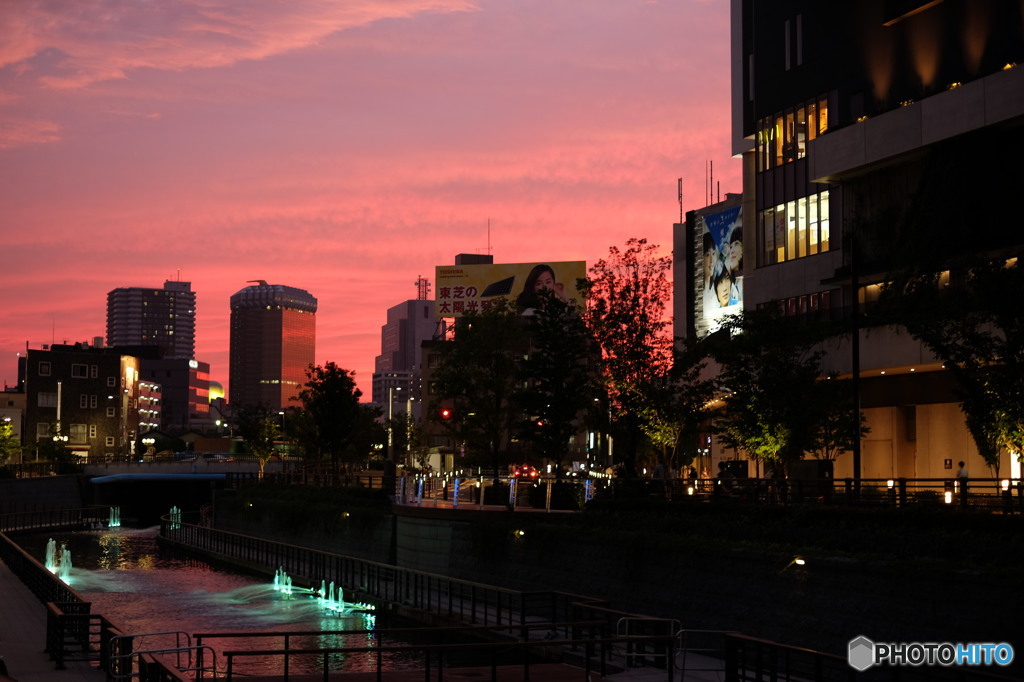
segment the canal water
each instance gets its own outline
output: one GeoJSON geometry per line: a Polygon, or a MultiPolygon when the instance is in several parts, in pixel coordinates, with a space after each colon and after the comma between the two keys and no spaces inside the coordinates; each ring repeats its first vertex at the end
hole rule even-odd
{"type": "MultiPolygon", "coordinates": [[[[92,604],[91,613],[102,615],[122,631],[133,635],[182,631],[190,634],[218,632],[324,632],[308,637],[292,637],[290,648],[373,647],[372,637],[365,635],[333,635],[330,631],[376,629],[378,617],[368,608],[349,604],[339,612],[328,610],[307,590],[296,588],[290,596],[274,589],[273,582],[163,548],[157,543],[158,527],[137,529],[117,528],[21,535],[16,540],[30,554],[43,564],[49,538],[54,540],[58,549],[66,545],[71,557],[70,586],[92,604]]],[[[225,669],[224,651],[283,649],[283,638],[252,638],[204,640],[216,651],[218,668],[225,669]]],[[[267,674],[281,671],[282,657],[235,659],[234,672],[242,674],[267,674]]],[[[331,669],[351,672],[374,670],[376,656],[369,652],[331,658],[331,669]]],[[[295,672],[320,672],[322,660],[314,656],[293,657],[290,667],[295,672]]],[[[413,657],[385,656],[387,670],[415,667],[413,657]]],[[[153,635],[135,648],[162,648],[169,645],[168,635],[153,635]]],[[[387,644],[402,644],[390,638],[387,644]]]]}

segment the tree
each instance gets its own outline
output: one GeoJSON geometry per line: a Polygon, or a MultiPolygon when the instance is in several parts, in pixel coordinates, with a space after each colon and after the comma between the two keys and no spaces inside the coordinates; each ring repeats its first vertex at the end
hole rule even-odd
{"type": "Polygon", "coordinates": [[[833,334],[831,327],[815,322],[796,322],[783,319],[771,308],[729,318],[711,341],[710,352],[721,366],[718,382],[722,405],[714,424],[723,441],[781,472],[788,472],[789,463],[814,449],[826,416],[835,404],[828,401],[840,397],[823,389],[820,379],[824,340],[833,334]]]}
{"type": "Polygon", "coordinates": [[[432,375],[434,393],[438,399],[431,407],[432,418],[448,430],[459,444],[467,448],[469,456],[486,459],[495,471],[506,464],[508,443],[521,414],[515,400],[520,375],[519,361],[527,353],[528,343],[521,319],[514,306],[503,300],[498,300],[486,309],[469,313],[458,319],[452,339],[444,341],[438,346],[438,364],[432,375]],[[446,417],[439,414],[442,409],[451,410],[446,417]]]}
{"type": "Polygon", "coordinates": [[[40,439],[37,443],[39,455],[42,459],[58,463],[69,463],[73,462],[75,457],[72,451],[66,447],[67,436],[58,436],[58,428],[57,423],[50,423],[48,426],[48,432],[46,437],[40,439]]]}
{"type": "Polygon", "coordinates": [[[883,312],[931,350],[953,377],[965,421],[980,454],[998,477],[1000,446],[1020,459],[1024,450],[1024,300],[1019,294],[1024,288],[1024,273],[1017,259],[967,257],[952,265],[949,271],[939,272],[908,268],[898,271],[883,291],[882,304],[883,312]]]}
{"type": "Polygon", "coordinates": [[[596,394],[590,366],[592,344],[580,311],[572,300],[567,301],[549,291],[538,293],[540,305],[525,319],[530,341],[530,352],[522,367],[526,388],[518,394],[518,401],[524,417],[519,437],[534,443],[541,455],[555,463],[556,476],[561,476],[563,462],[566,458],[571,440],[581,431],[586,413],[596,394]]]}
{"type": "Polygon", "coordinates": [[[653,384],[645,395],[640,414],[644,431],[660,452],[660,463],[668,470],[687,464],[693,460],[698,448],[697,438],[700,427],[707,417],[708,407],[715,395],[715,381],[704,377],[707,363],[702,344],[682,339],[674,352],[674,362],[653,384]]]}
{"type": "Polygon", "coordinates": [[[263,479],[266,464],[275,453],[276,449],[275,443],[282,437],[282,433],[279,415],[271,410],[266,404],[244,406],[239,412],[237,416],[239,431],[249,450],[257,459],[259,469],[258,478],[263,479]]]}
{"type": "Polygon", "coordinates": [[[5,463],[9,460],[14,460],[16,456],[21,453],[21,445],[18,438],[14,434],[13,425],[8,421],[0,421],[0,464],[5,463]]]}
{"type": "Polygon", "coordinates": [[[589,268],[590,276],[581,283],[581,289],[588,301],[585,320],[601,351],[602,373],[608,391],[614,421],[622,432],[627,472],[634,472],[642,434],[642,411],[649,402],[645,396],[666,372],[671,362],[672,340],[668,332],[670,321],[666,314],[666,304],[672,293],[668,277],[672,258],[657,255],[658,247],[642,239],[630,238],[624,250],[611,246],[608,256],[589,268]]]}
{"type": "Polygon", "coordinates": [[[306,373],[308,380],[299,392],[298,400],[302,405],[295,421],[297,438],[302,442],[307,459],[316,462],[329,462],[335,470],[340,463],[348,468],[361,465],[380,438],[380,426],[375,422],[380,413],[379,408],[359,403],[362,393],[356,386],[353,372],[339,367],[333,362],[328,362],[323,366],[310,366],[306,373]]]}
{"type": "Polygon", "coordinates": [[[853,391],[848,380],[840,380],[835,374],[831,374],[823,380],[816,382],[814,396],[809,398],[820,405],[819,420],[812,432],[810,450],[816,459],[834,461],[844,452],[853,450],[855,433],[862,440],[871,431],[865,424],[866,418],[863,414],[855,415],[853,400],[853,391]]]}

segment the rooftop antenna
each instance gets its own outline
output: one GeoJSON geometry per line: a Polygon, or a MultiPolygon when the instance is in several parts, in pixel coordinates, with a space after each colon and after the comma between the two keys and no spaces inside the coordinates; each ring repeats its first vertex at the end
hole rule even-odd
{"type": "Polygon", "coordinates": [[[419,275],[415,283],[417,290],[417,300],[429,300],[429,296],[431,287],[430,281],[419,275]]]}
{"type": "Polygon", "coordinates": [[[490,226],[491,228],[490,222],[490,218],[488,218],[487,223],[487,254],[491,256],[491,241],[490,234],[491,236],[490,226]]]}
{"type": "Polygon", "coordinates": [[[709,160],[709,203],[714,204],[714,188],[713,165],[713,160],[709,160]]]}
{"type": "Polygon", "coordinates": [[[684,222],[683,195],[683,179],[680,177],[677,182],[678,184],[678,199],[680,210],[680,225],[684,222]]]}

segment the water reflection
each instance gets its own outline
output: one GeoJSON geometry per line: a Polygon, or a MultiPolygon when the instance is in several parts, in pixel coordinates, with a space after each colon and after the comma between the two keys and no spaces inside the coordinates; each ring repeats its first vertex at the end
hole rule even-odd
{"type": "MultiPolygon", "coordinates": [[[[233,571],[162,547],[157,543],[158,527],[136,529],[118,528],[21,536],[18,541],[24,549],[42,562],[50,536],[60,545],[66,545],[75,558],[70,581],[76,591],[92,603],[92,612],[101,614],[123,631],[134,634],[179,631],[190,633],[275,631],[283,632],[375,629],[377,620],[374,614],[350,607],[337,612],[325,611],[317,594],[307,588],[295,586],[291,595],[275,590],[271,581],[233,571]]],[[[374,646],[373,635],[340,635],[327,633],[313,637],[294,637],[292,648],[374,646]]],[[[209,642],[220,656],[227,650],[283,648],[282,639],[222,639],[209,642]]],[[[281,660],[245,660],[252,673],[279,670],[281,660]]],[[[345,662],[344,670],[370,670],[375,657],[358,655],[345,662]]],[[[319,657],[311,656],[293,661],[294,670],[319,670],[319,657]]]]}

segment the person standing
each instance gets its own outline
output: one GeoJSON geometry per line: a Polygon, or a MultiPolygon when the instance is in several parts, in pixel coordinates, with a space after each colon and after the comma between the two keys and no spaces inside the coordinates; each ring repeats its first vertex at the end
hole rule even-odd
{"type": "Polygon", "coordinates": [[[965,494],[967,489],[967,485],[969,474],[964,461],[958,461],[958,469],[956,473],[956,484],[958,488],[958,492],[961,494],[965,494]]]}

